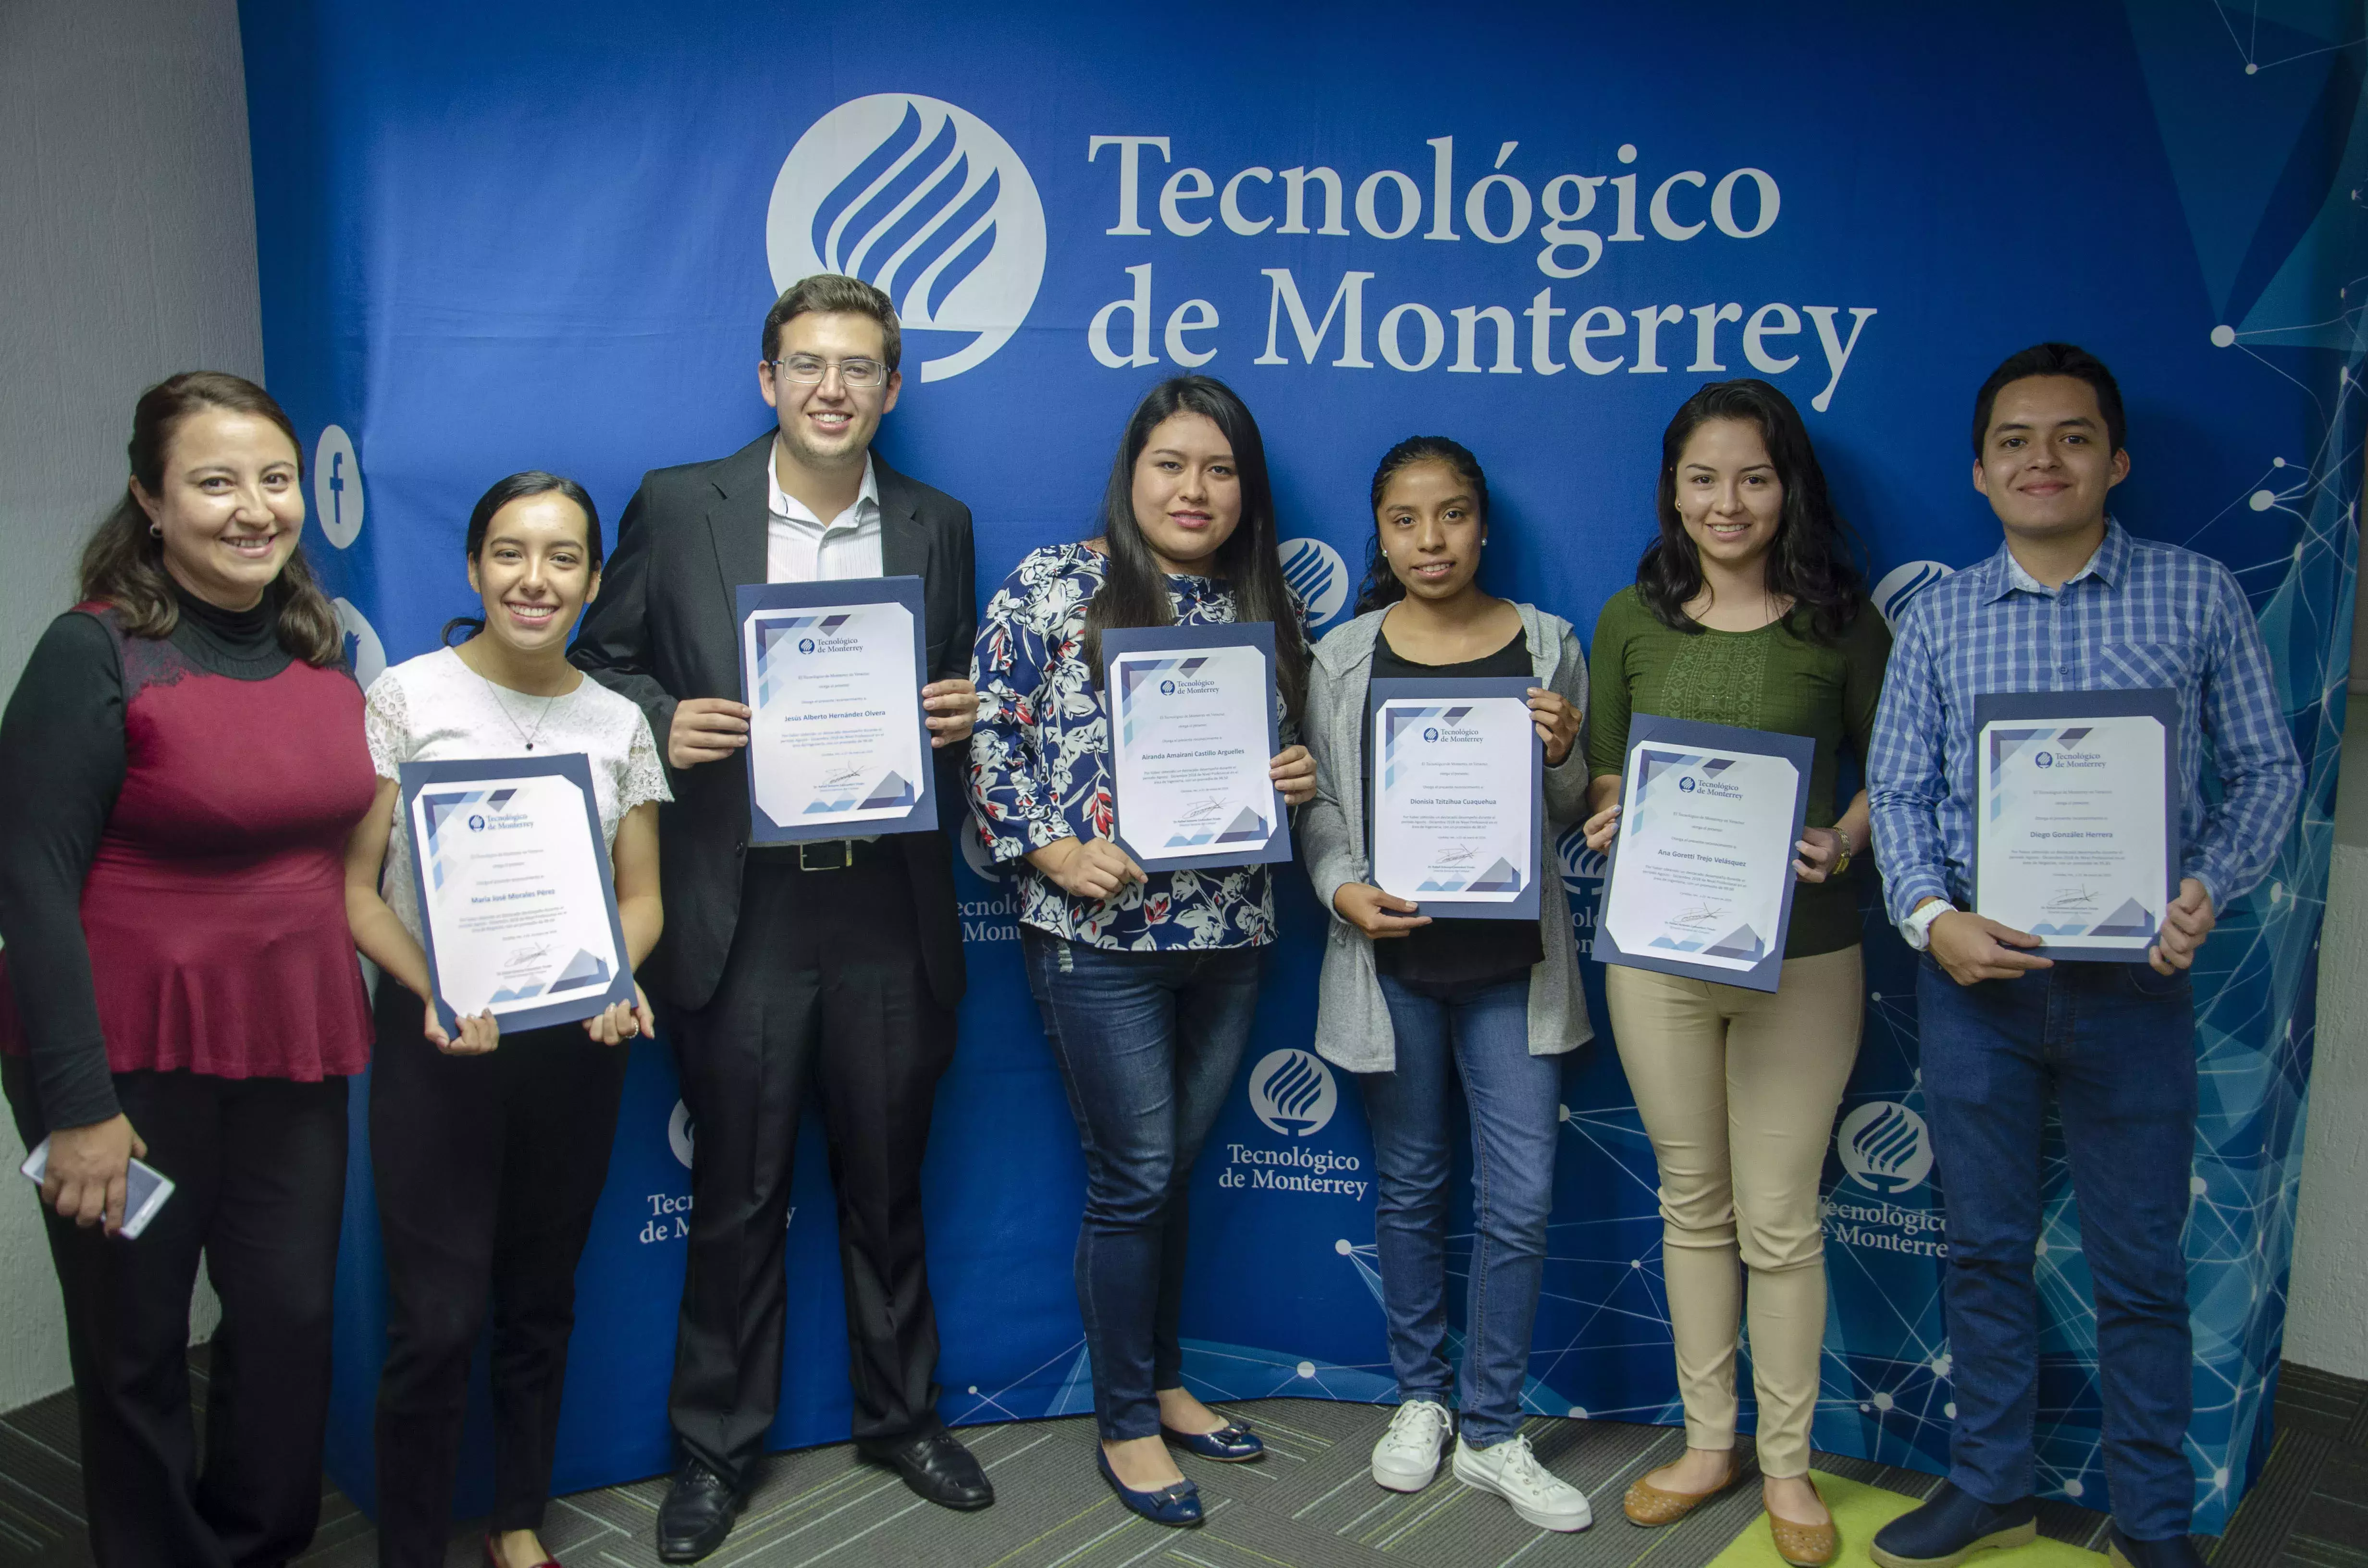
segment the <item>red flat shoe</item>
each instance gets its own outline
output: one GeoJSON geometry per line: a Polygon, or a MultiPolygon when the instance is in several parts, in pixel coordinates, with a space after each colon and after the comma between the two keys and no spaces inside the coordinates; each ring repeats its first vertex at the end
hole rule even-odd
{"type": "MultiPolygon", "coordinates": [[[[507,1568],[496,1549],[495,1537],[490,1533],[484,1538],[484,1550],[487,1568],[507,1568]]],[[[564,1568],[556,1558],[547,1558],[536,1568],[564,1568]]]]}

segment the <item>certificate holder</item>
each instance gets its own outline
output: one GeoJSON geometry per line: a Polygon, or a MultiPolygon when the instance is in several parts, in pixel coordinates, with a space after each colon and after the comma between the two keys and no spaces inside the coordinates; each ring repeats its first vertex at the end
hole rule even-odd
{"type": "Polygon", "coordinates": [[[1275,693],[1275,638],[1270,622],[1112,629],[1102,633],[1103,687],[1114,790],[1113,839],[1147,871],[1233,867],[1288,862],[1293,854],[1284,803],[1269,775],[1269,760],[1281,751],[1275,693]]]}
{"type": "Polygon", "coordinates": [[[1796,882],[1793,863],[1804,824],[1816,743],[1807,737],[1637,713],[1631,720],[1618,825],[1592,954],[1598,960],[1770,993],[1778,991],[1796,882]]]}
{"type": "Polygon", "coordinates": [[[458,1017],[491,1011],[507,1033],[577,1021],[636,998],[588,759],[579,752],[537,757],[404,763],[400,769],[400,808],[412,834],[415,884],[438,1019],[448,1033],[458,1033],[458,1017]]]}
{"type": "Polygon", "coordinates": [[[932,753],[920,692],[926,658],[923,589],[918,575],[740,585],[737,589],[743,700],[751,710],[749,743],[746,749],[751,804],[751,844],[777,844],[929,831],[939,825],[932,753]]]}
{"type": "Polygon", "coordinates": [[[1538,860],[1542,832],[1543,753],[1526,699],[1536,681],[1520,676],[1372,680],[1369,687],[1368,721],[1372,736],[1371,863],[1376,885],[1437,916],[1536,920],[1540,915],[1538,860]]]}
{"type": "Polygon", "coordinates": [[[1972,877],[1976,912],[2042,938],[2044,955],[2052,959],[2143,962],[2179,884],[2180,803],[2172,760],[2180,712],[2177,693],[2160,688],[2076,693],[1987,694],[1975,699],[1976,764],[1975,847],[1972,877]]]}

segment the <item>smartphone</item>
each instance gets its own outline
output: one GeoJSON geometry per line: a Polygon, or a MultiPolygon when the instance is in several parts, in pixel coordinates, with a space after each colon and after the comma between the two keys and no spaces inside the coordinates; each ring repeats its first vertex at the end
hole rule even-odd
{"type": "MultiPolygon", "coordinates": [[[[136,1240],[176,1189],[173,1181],[135,1157],[128,1163],[124,1221],[118,1234],[136,1240]]],[[[45,1137],[22,1165],[20,1173],[39,1185],[45,1177],[51,1142],[45,1137]]]]}

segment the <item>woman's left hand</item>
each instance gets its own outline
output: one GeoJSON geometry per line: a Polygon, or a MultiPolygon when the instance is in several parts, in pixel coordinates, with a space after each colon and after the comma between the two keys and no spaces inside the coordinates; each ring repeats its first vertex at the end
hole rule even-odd
{"type": "Polygon", "coordinates": [[[1312,799],[1316,792],[1315,767],[1311,755],[1304,745],[1292,745],[1270,759],[1269,777],[1276,789],[1281,792],[1287,806],[1296,807],[1312,799]]]}
{"type": "Polygon", "coordinates": [[[1568,756],[1580,732],[1582,714],[1560,695],[1543,688],[1531,687],[1526,695],[1537,732],[1543,744],[1547,767],[1559,767],[1568,756]]]}
{"type": "Polygon", "coordinates": [[[584,1027],[594,1043],[612,1046],[626,1043],[642,1035],[655,1033],[655,1021],[644,994],[637,983],[633,1003],[614,1003],[601,1013],[584,1021],[584,1027]]]}
{"type": "Polygon", "coordinates": [[[1841,854],[1841,843],[1839,834],[1830,828],[1804,827],[1802,839],[1795,846],[1797,852],[1793,866],[1797,880],[1804,882],[1818,883],[1827,880],[1841,854]]]}

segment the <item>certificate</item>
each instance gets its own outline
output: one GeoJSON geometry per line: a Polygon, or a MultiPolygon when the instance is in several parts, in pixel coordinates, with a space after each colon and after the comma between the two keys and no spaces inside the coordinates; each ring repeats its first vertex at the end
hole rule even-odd
{"type": "Polygon", "coordinates": [[[1372,680],[1368,706],[1372,747],[1371,858],[1375,886],[1417,903],[1425,914],[1470,918],[1537,919],[1540,915],[1538,865],[1542,831],[1543,749],[1526,698],[1535,682],[1526,677],[1372,680]]]}
{"type": "Polygon", "coordinates": [[[1975,700],[1976,758],[1975,907],[1980,915],[2040,937],[2049,958],[2143,962],[2178,884],[2180,808],[2171,762],[2180,711],[2176,692],[2150,690],[1984,695],[1975,700]]]}
{"type": "Polygon", "coordinates": [[[1283,803],[1269,775],[1270,760],[1280,750],[1274,676],[1275,642],[1270,622],[1207,626],[1115,629],[1103,632],[1101,649],[1114,791],[1114,838],[1147,871],[1288,862],[1293,855],[1283,803]]]}
{"type": "Polygon", "coordinates": [[[1632,718],[1622,786],[1622,809],[1592,954],[1598,960],[1772,993],[1778,989],[1795,884],[1793,864],[1804,824],[1816,743],[1805,737],[1638,713],[1632,718]]]}
{"type": "Polygon", "coordinates": [[[938,822],[928,733],[919,694],[925,663],[925,619],[920,577],[905,576],[739,586],[743,699],[752,711],[746,756],[752,811],[751,843],[772,844],[934,830],[938,822]]]}
{"type": "Polygon", "coordinates": [[[611,869],[586,756],[572,753],[520,759],[404,763],[400,769],[401,808],[412,836],[416,885],[438,1019],[448,1033],[458,1033],[457,1017],[492,1012],[506,1032],[582,1020],[636,995],[619,918],[611,869]]]}

